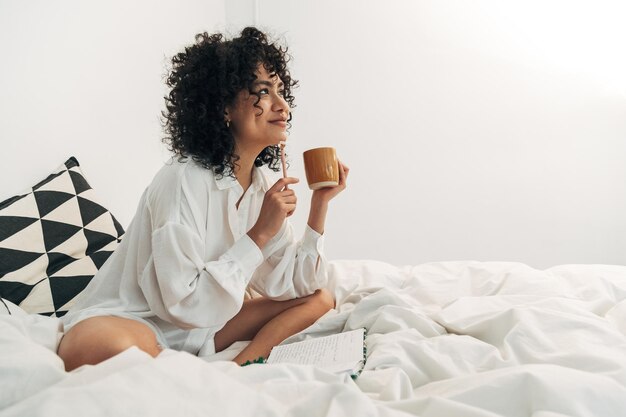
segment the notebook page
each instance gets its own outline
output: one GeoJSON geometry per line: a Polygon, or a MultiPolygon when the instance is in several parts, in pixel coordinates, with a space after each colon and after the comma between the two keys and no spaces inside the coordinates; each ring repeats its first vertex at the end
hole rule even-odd
{"type": "Polygon", "coordinates": [[[270,363],[291,363],[315,365],[331,369],[335,371],[347,370],[351,369],[363,360],[363,350],[364,328],[324,337],[311,339],[290,344],[277,346],[273,348],[267,362],[270,363]]]}

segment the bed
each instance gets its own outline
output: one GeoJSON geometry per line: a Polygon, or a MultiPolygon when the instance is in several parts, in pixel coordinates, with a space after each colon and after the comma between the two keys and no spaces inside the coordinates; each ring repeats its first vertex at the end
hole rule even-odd
{"type": "MultiPolygon", "coordinates": [[[[89,216],[81,214],[82,230],[97,232],[72,243],[43,240],[48,261],[44,267],[35,260],[20,267],[14,264],[18,241],[22,252],[39,253],[25,247],[28,239],[38,239],[30,225],[11,228],[0,222],[0,321],[0,416],[139,416],[205,415],[228,416],[538,416],[626,416],[626,265],[562,265],[539,271],[521,263],[460,261],[397,266],[373,260],[340,260],[330,262],[330,289],[335,295],[338,305],[310,327],[285,343],[366,327],[367,361],[359,378],[329,373],[311,366],[284,364],[277,365],[257,364],[241,367],[230,361],[246,344],[239,341],[221,353],[201,358],[168,349],[155,359],[133,347],[105,362],[66,373],[55,350],[62,332],[60,317],[122,237],[124,232],[105,207],[96,202],[75,158],[71,158],[35,189],[53,189],[51,183],[66,175],[75,188],[75,195],[102,207],[89,216]],[[62,267],[52,265],[61,258],[62,267]]],[[[28,192],[0,204],[0,221],[26,209],[28,192]]],[[[63,223],[57,206],[45,215],[56,214],[53,221],[63,223]]]]}

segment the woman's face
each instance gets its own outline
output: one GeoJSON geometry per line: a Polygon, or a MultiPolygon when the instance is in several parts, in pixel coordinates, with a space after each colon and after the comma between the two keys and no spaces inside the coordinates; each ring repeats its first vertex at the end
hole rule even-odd
{"type": "Polygon", "coordinates": [[[263,66],[259,65],[256,74],[257,78],[254,82],[250,91],[244,90],[239,93],[233,106],[226,107],[226,119],[230,121],[230,128],[235,138],[237,146],[241,148],[258,148],[258,152],[270,145],[277,145],[281,141],[287,141],[286,128],[290,110],[289,106],[283,97],[283,81],[275,74],[271,76],[263,66]]]}

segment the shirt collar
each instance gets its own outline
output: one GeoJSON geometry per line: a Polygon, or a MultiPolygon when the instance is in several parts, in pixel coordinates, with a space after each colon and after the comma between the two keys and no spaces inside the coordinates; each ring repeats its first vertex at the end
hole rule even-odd
{"type": "Polygon", "coordinates": [[[214,178],[216,183],[217,189],[222,190],[236,186],[238,183],[236,179],[236,178],[226,174],[220,175],[214,172],[214,178]]]}
{"type": "MultiPolygon", "coordinates": [[[[255,190],[259,190],[267,191],[266,183],[264,180],[264,175],[260,167],[255,166],[253,169],[251,187],[255,190]]],[[[228,175],[224,175],[220,177],[216,174],[214,172],[214,176],[217,187],[219,190],[223,190],[237,186],[239,184],[236,178],[228,175]]]]}

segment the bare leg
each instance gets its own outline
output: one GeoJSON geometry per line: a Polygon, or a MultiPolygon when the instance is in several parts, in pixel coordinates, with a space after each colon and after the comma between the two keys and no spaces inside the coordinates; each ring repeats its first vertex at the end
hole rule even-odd
{"type": "Polygon", "coordinates": [[[240,340],[251,340],[250,344],[232,360],[239,364],[262,357],[267,358],[272,348],[291,336],[313,324],[320,317],[334,307],[334,300],[329,291],[322,289],[309,296],[286,301],[276,301],[263,298],[246,301],[239,313],[228,322],[215,336],[215,347],[218,352],[229,346],[234,342],[240,340]]]}
{"type": "Polygon", "coordinates": [[[147,325],[135,320],[111,316],[100,316],[87,319],[76,324],[64,335],[59,345],[58,354],[64,361],[66,370],[70,371],[84,364],[96,364],[108,359],[132,346],[136,346],[155,358],[161,350],[154,333],[147,325]]]}

